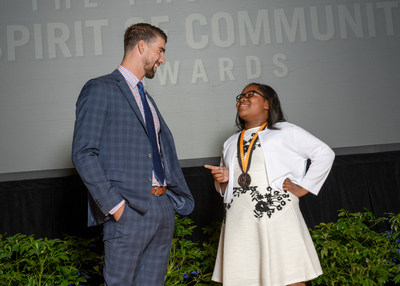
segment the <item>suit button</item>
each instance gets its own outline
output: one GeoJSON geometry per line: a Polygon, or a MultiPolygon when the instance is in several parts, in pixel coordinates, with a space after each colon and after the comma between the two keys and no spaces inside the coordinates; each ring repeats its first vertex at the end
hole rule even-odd
{"type": "Polygon", "coordinates": [[[147,158],[148,156],[148,158],[152,158],[152,154],[150,154],[152,153],[148,154],[147,158]]]}
{"type": "Polygon", "coordinates": [[[148,177],[148,181],[151,182],[152,180],[152,178],[150,177],[148,177]]]}

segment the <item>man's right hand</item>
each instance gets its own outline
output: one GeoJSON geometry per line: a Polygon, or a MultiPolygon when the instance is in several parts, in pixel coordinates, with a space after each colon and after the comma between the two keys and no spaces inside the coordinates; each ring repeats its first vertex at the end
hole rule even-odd
{"type": "Polygon", "coordinates": [[[124,211],[125,205],[125,203],[123,203],[123,204],[113,215],[115,221],[118,222],[120,218],[124,211]]]}

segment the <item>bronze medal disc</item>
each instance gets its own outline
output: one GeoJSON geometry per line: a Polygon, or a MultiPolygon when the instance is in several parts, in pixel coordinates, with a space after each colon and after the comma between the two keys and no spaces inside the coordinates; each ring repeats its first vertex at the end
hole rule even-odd
{"type": "Polygon", "coordinates": [[[249,186],[251,182],[251,176],[247,173],[243,173],[239,176],[238,180],[238,184],[244,189],[247,189],[249,186]]]}

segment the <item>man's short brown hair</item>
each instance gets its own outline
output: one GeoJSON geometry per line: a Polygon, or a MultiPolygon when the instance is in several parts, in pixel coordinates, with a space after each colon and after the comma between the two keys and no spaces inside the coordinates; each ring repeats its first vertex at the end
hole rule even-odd
{"type": "Polygon", "coordinates": [[[164,31],[157,27],[147,23],[139,23],[132,25],[126,29],[124,36],[124,54],[130,51],[137,45],[140,40],[144,40],[146,43],[150,43],[153,40],[158,36],[164,39],[165,43],[167,43],[167,36],[164,31]]]}

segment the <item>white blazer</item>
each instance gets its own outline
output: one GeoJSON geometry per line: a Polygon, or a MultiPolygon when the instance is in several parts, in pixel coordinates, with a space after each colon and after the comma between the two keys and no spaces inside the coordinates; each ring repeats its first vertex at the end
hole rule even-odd
{"type": "MultiPolygon", "coordinates": [[[[275,123],[277,130],[266,129],[258,133],[260,142],[264,155],[268,179],[271,186],[274,189],[282,191],[282,187],[283,181],[287,178],[316,195],[318,194],[329,173],[333,163],[335,155],[331,148],[323,142],[305,130],[293,124],[286,122],[275,123]],[[311,164],[307,172],[306,172],[307,159],[311,159],[311,164]]],[[[234,163],[237,158],[237,142],[240,132],[233,135],[224,142],[222,155],[221,166],[227,167],[229,171],[229,180],[225,191],[224,198],[224,203],[231,203],[233,194],[234,163]]]]}

